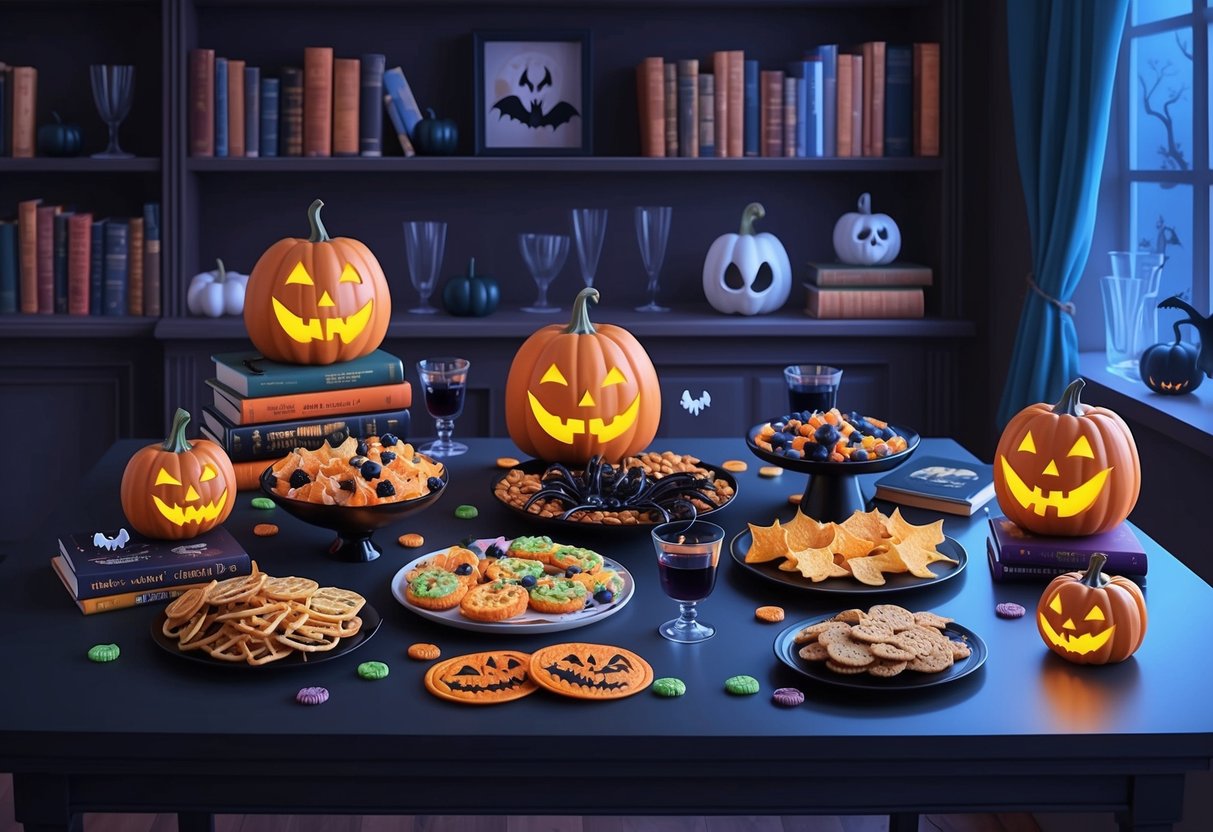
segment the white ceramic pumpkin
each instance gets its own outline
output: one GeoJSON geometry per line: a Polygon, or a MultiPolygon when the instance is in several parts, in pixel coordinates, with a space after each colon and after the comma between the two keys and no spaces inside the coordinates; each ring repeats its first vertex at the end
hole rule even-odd
{"type": "Polygon", "coordinates": [[[864,192],[858,200],[858,212],[848,212],[837,221],[833,234],[833,242],[837,258],[844,263],[860,265],[878,265],[893,262],[901,250],[901,236],[897,224],[886,214],[871,212],[870,194],[864,192]]]}
{"type": "Polygon", "coordinates": [[[765,210],[760,203],[751,203],[744,208],[739,234],[724,234],[715,240],[707,253],[703,269],[703,285],[706,298],[713,308],[721,312],[751,315],[773,312],[786,303],[791,287],[791,265],[784,247],[776,237],[769,233],[755,233],[753,225],[755,220],[765,216],[765,210]]]}
{"type": "Polygon", "coordinates": [[[219,317],[223,315],[241,315],[243,311],[245,292],[249,275],[226,270],[222,260],[217,260],[217,269],[196,275],[192,278],[187,291],[187,308],[191,314],[212,317],[219,317]]]}

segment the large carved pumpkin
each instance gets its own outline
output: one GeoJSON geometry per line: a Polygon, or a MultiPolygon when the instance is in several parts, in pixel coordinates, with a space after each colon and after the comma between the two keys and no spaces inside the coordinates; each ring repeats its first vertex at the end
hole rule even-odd
{"type": "Polygon", "coordinates": [[[225,451],[216,443],[203,439],[190,442],[184,436],[191,414],[178,407],[168,436],[164,442],[143,447],[133,455],[124,470],[120,490],[121,504],[127,520],[134,529],[150,538],[175,540],[192,538],[218,526],[230,515],[236,498],[237,484],[233,467],[225,451]]]}
{"type": "Polygon", "coordinates": [[[600,297],[596,289],[585,288],[574,301],[572,320],[567,326],[552,324],[537,331],[525,341],[512,362],[506,385],[506,416],[509,435],[521,450],[543,460],[585,465],[596,454],[613,463],[644,449],[656,434],[662,407],[657,374],[645,350],[627,330],[611,324],[594,325],[589,319],[588,306],[600,297]]]}
{"type": "Polygon", "coordinates": [[[320,218],[321,200],[315,200],[309,208],[310,237],[280,239],[261,256],[248,278],[243,316],[250,339],[265,358],[289,363],[325,365],[354,359],[378,349],[386,333],[391,313],[390,292],[382,269],[371,251],[360,241],[347,237],[330,238],[320,218]]]}
{"type": "Polygon", "coordinates": [[[1023,528],[1043,535],[1082,536],[1107,531],[1125,520],[1137,501],[1141,480],[1139,456],[1130,429],[1118,415],[1108,409],[1081,404],[1080,394],[1085,382],[1080,378],[1071,383],[1057,404],[1035,403],[1016,414],[1004,429],[995,454],[994,476],[997,501],[1008,518],[1023,528]]]}
{"type": "Polygon", "coordinates": [[[1103,575],[1102,569],[1107,559],[1103,553],[1094,553],[1086,572],[1071,572],[1057,577],[1050,583],[1041,597],[1037,610],[1038,629],[1046,645],[1065,660],[1080,664],[1104,664],[1124,661],[1136,651],[1144,639],[1148,622],[1145,602],[1141,589],[1127,578],[1103,575]]]}

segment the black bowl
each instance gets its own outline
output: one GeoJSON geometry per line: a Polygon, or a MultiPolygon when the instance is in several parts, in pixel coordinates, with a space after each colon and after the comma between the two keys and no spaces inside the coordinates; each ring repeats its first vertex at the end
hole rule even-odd
{"type": "Polygon", "coordinates": [[[349,562],[368,562],[378,558],[381,552],[372,539],[372,533],[406,516],[425,509],[433,503],[444,493],[449,480],[449,470],[444,463],[441,475],[442,487],[418,498],[369,506],[350,507],[312,503],[281,496],[273,490],[275,478],[271,466],[260,476],[260,490],[289,514],[312,525],[337,531],[337,537],[326,551],[336,559],[349,562]]]}

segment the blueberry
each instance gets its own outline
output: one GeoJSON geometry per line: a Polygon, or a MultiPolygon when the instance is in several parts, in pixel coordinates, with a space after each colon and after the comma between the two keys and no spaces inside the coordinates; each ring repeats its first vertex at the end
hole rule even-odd
{"type": "Polygon", "coordinates": [[[565,577],[570,578],[579,573],[583,571],[579,566],[575,565],[571,565],[565,569],[565,577]]]}
{"type": "Polygon", "coordinates": [[[376,487],[376,494],[380,497],[390,497],[395,496],[396,491],[392,482],[388,480],[381,480],[376,487]]]}
{"type": "Polygon", "coordinates": [[[297,469],[290,475],[289,483],[291,488],[300,488],[309,483],[311,479],[307,472],[301,469],[297,469]]]}
{"type": "Polygon", "coordinates": [[[356,488],[354,480],[350,479],[340,480],[339,485],[340,489],[349,492],[354,492],[356,488]]]}
{"type": "Polygon", "coordinates": [[[879,438],[884,440],[888,440],[894,437],[894,432],[890,428],[886,427],[879,430],[879,438]]]}
{"type": "Polygon", "coordinates": [[[396,454],[389,451],[383,451],[380,456],[380,461],[382,465],[386,466],[396,459],[396,454]]]}
{"type": "Polygon", "coordinates": [[[791,420],[792,416],[790,413],[782,416],[776,421],[780,423],[785,423],[791,420]]]}
{"type": "Polygon", "coordinates": [[[825,424],[820,427],[815,431],[814,436],[816,442],[823,446],[832,447],[836,444],[839,438],[839,432],[833,425],[825,424]]]}
{"type": "Polygon", "coordinates": [[[361,456],[353,456],[349,461],[350,465],[355,468],[359,468],[367,461],[365,457],[361,456]]]}
{"type": "Polygon", "coordinates": [[[816,444],[811,445],[806,445],[808,452],[808,458],[813,461],[824,461],[828,460],[830,453],[830,449],[824,445],[816,444]]]}
{"type": "Polygon", "coordinates": [[[437,477],[429,477],[427,480],[427,486],[430,492],[440,490],[443,486],[443,482],[441,478],[437,477]]]}
{"type": "Polygon", "coordinates": [[[463,576],[470,575],[474,568],[469,564],[465,563],[461,563],[455,568],[454,573],[457,575],[463,576]]]}
{"type": "Polygon", "coordinates": [[[536,576],[526,575],[519,582],[522,587],[526,588],[530,588],[535,586],[537,582],[536,576]]]}
{"type": "Polygon", "coordinates": [[[357,444],[356,449],[356,453],[361,456],[365,456],[369,453],[368,445],[364,441],[357,444]]]}
{"type": "Polygon", "coordinates": [[[505,557],[506,555],[505,551],[497,544],[493,543],[488,546],[485,551],[486,557],[497,558],[505,557]]]}
{"type": "Polygon", "coordinates": [[[789,448],[784,450],[784,457],[790,459],[802,459],[802,452],[793,448],[789,448]]]}
{"type": "Polygon", "coordinates": [[[365,480],[372,480],[378,477],[382,471],[382,466],[378,463],[368,460],[362,464],[360,471],[365,480]]]}
{"type": "Polygon", "coordinates": [[[380,443],[386,447],[393,447],[400,441],[393,433],[385,433],[380,436],[380,443]]]}
{"type": "Polygon", "coordinates": [[[852,452],[850,459],[853,461],[866,461],[869,459],[869,455],[868,451],[862,448],[858,448],[852,452]]]}
{"type": "Polygon", "coordinates": [[[854,445],[858,445],[862,443],[863,437],[860,431],[856,430],[851,433],[849,439],[849,444],[854,445]]]}
{"type": "Polygon", "coordinates": [[[608,589],[602,589],[595,593],[593,597],[596,602],[603,604],[611,602],[614,598],[614,593],[608,589]]]}
{"type": "Polygon", "coordinates": [[[786,423],[782,421],[771,422],[771,428],[777,433],[784,431],[786,423]]]}

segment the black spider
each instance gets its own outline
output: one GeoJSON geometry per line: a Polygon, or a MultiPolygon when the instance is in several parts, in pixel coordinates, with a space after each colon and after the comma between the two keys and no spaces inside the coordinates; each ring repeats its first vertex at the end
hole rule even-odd
{"type": "Polygon", "coordinates": [[[715,486],[709,479],[687,472],[670,474],[660,478],[650,478],[642,467],[636,466],[626,469],[621,465],[617,468],[594,455],[586,465],[584,471],[575,473],[559,462],[550,465],[541,477],[541,489],[530,497],[524,507],[527,511],[538,500],[556,500],[566,507],[562,520],[579,511],[616,511],[631,509],[646,513],[651,519],[659,515],[664,523],[678,517],[695,517],[697,512],[693,499],[712,506],[715,502],[704,490],[715,491],[715,486]]]}

